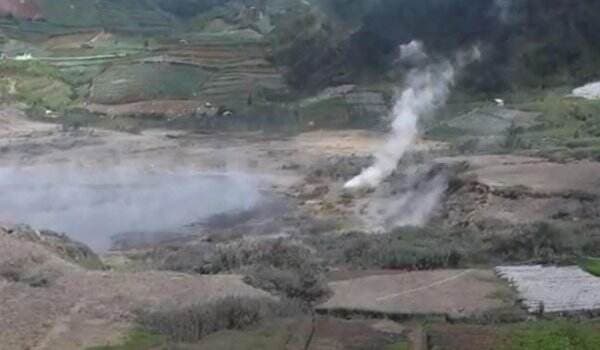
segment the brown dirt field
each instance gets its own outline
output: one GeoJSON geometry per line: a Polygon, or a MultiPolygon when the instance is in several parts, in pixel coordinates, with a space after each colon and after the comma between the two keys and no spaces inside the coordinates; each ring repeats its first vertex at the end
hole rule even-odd
{"type": "Polygon", "coordinates": [[[580,191],[590,193],[600,193],[600,180],[597,175],[600,171],[600,162],[582,161],[567,163],[555,163],[539,158],[506,155],[502,156],[486,155],[487,156],[458,157],[438,159],[439,162],[452,162],[467,161],[471,167],[469,174],[476,176],[479,182],[494,188],[506,188],[522,186],[536,192],[549,194],[562,193],[570,191],[580,191]]]}
{"type": "Polygon", "coordinates": [[[506,306],[502,301],[492,297],[502,288],[502,282],[495,277],[493,271],[483,270],[438,270],[434,271],[409,272],[392,275],[378,275],[343,281],[331,282],[330,286],[334,293],[331,299],[318,306],[318,310],[329,311],[343,310],[365,312],[378,312],[394,315],[449,315],[455,317],[475,316],[481,313],[506,306]]]}
{"type": "Polygon", "coordinates": [[[377,321],[346,320],[342,320],[330,318],[319,318],[315,324],[315,332],[309,349],[317,350],[340,349],[380,349],[400,338],[396,331],[390,332],[389,330],[383,331],[376,329],[377,321]]]}
{"type": "Polygon", "coordinates": [[[598,216],[598,194],[600,194],[600,180],[597,175],[600,171],[600,163],[586,161],[566,163],[554,163],[543,159],[508,155],[501,156],[489,155],[483,156],[440,158],[435,161],[445,163],[467,162],[470,167],[461,177],[470,183],[449,196],[445,202],[447,222],[451,224],[480,223],[484,226],[491,222],[501,222],[507,224],[525,224],[534,222],[563,220],[574,221],[595,220],[598,216]]]}

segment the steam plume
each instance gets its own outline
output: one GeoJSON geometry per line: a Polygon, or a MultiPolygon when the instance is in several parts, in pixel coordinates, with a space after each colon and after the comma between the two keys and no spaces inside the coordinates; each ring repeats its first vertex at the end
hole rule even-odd
{"type": "Polygon", "coordinates": [[[407,189],[392,198],[378,198],[374,203],[368,214],[374,217],[381,216],[377,223],[383,231],[396,227],[409,226],[421,226],[428,222],[432,214],[438,207],[440,200],[447,188],[447,177],[445,173],[441,173],[429,178],[421,173],[410,174],[404,182],[407,189]]]}
{"type": "MultiPolygon", "coordinates": [[[[459,52],[453,62],[447,60],[413,69],[409,72],[405,83],[407,87],[397,98],[393,111],[392,133],[382,148],[375,153],[375,161],[372,166],[363,170],[361,174],[346,183],[345,187],[351,189],[367,187],[375,187],[393,173],[399,162],[415,141],[418,135],[418,122],[421,116],[430,114],[446,103],[451,87],[454,83],[457,69],[461,69],[467,64],[479,59],[481,55],[479,49],[475,48],[467,52],[459,52]]],[[[419,57],[423,62],[427,57],[420,42],[414,41],[401,47],[401,59],[410,57],[410,63],[414,63],[414,58],[419,57]]]]}
{"type": "Polygon", "coordinates": [[[109,249],[110,236],[121,233],[134,232],[154,232],[164,230],[176,230],[186,225],[217,214],[251,208],[261,199],[256,179],[239,173],[199,173],[186,169],[177,169],[171,172],[148,172],[140,168],[130,167],[107,168],[101,171],[64,166],[37,166],[29,168],[0,168],[0,189],[3,194],[0,198],[0,223],[27,223],[37,228],[50,229],[63,232],[97,250],[109,249]]]}

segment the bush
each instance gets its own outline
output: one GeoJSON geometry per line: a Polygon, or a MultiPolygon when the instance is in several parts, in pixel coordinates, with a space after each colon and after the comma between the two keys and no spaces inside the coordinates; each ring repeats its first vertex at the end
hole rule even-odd
{"type": "Polygon", "coordinates": [[[333,253],[329,257],[339,263],[350,264],[357,267],[368,268],[422,270],[441,268],[451,268],[458,267],[463,258],[463,253],[456,241],[453,241],[452,234],[446,232],[443,236],[429,230],[414,228],[404,228],[388,234],[380,235],[367,235],[360,233],[349,234],[345,237],[340,237],[333,253]]]}
{"type": "Polygon", "coordinates": [[[244,281],[253,286],[276,294],[280,294],[287,298],[302,300],[303,302],[310,303],[318,301],[328,295],[330,291],[322,274],[320,274],[317,268],[309,263],[306,263],[297,268],[293,268],[283,269],[270,266],[258,266],[251,269],[244,281]]]}
{"type": "Polygon", "coordinates": [[[510,235],[505,237],[501,236],[497,236],[492,239],[489,253],[494,256],[499,258],[503,261],[522,262],[555,263],[567,262],[571,260],[579,254],[586,239],[575,239],[572,232],[564,230],[557,226],[545,222],[541,222],[526,226],[520,230],[516,230],[510,235]]]}
{"type": "Polygon", "coordinates": [[[236,243],[219,246],[204,244],[184,248],[169,255],[160,266],[162,269],[209,274],[237,271],[247,275],[246,282],[254,286],[289,298],[300,299],[306,302],[314,302],[329,293],[323,275],[323,267],[317,261],[315,256],[308,248],[296,243],[277,240],[250,242],[242,240],[236,243]]]}
{"type": "Polygon", "coordinates": [[[287,243],[282,240],[273,240],[252,242],[241,240],[233,243],[219,245],[207,244],[200,244],[176,250],[167,255],[161,264],[160,268],[168,270],[209,274],[214,274],[239,270],[240,268],[254,265],[271,266],[283,269],[292,268],[297,268],[305,262],[314,260],[311,251],[304,247],[294,243],[287,243]]]}
{"type": "Polygon", "coordinates": [[[579,265],[586,271],[591,274],[595,276],[600,277],[600,259],[596,258],[582,258],[579,265]]]}
{"type": "Polygon", "coordinates": [[[212,333],[223,330],[242,330],[266,320],[274,318],[291,316],[303,311],[298,305],[292,302],[279,302],[268,299],[257,299],[249,298],[229,297],[206,304],[199,304],[181,308],[170,305],[163,306],[156,310],[141,310],[137,312],[137,321],[147,332],[163,335],[176,342],[196,342],[212,333]]]}

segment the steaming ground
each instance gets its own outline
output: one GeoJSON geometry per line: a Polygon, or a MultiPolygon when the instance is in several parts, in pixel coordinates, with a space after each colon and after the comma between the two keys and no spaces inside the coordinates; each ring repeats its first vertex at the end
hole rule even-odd
{"type": "MultiPolygon", "coordinates": [[[[330,178],[315,181],[311,174],[331,171],[334,176],[345,161],[369,156],[381,148],[384,142],[379,133],[363,131],[316,131],[292,137],[270,137],[259,134],[208,135],[149,129],[138,135],[102,130],[85,129],[75,132],[64,132],[53,125],[27,121],[26,117],[13,110],[5,112],[4,123],[11,126],[0,141],[0,187],[11,188],[10,195],[0,199],[0,221],[21,222],[41,229],[46,228],[65,232],[98,250],[107,249],[111,235],[123,233],[144,234],[151,233],[215,235],[213,226],[203,227],[201,223],[215,214],[234,214],[245,218],[247,209],[262,216],[243,225],[226,229],[237,235],[276,234],[293,235],[324,226],[341,230],[359,229],[368,232],[379,232],[397,224],[413,224],[421,222],[438,207],[436,198],[445,188],[444,179],[401,178],[392,188],[384,187],[368,196],[359,196],[349,204],[339,202],[345,191],[343,184],[361,171],[359,166],[330,178]],[[415,202],[417,195],[432,199],[415,202]],[[319,196],[319,186],[327,189],[327,193],[319,196]]],[[[446,146],[434,143],[418,142],[411,147],[415,151],[446,146]]]]}
{"type": "Polygon", "coordinates": [[[489,221],[509,219],[510,223],[538,221],[560,217],[582,220],[590,215],[594,203],[580,202],[567,191],[595,192],[597,187],[597,164],[581,162],[562,165],[535,158],[480,156],[442,158],[454,153],[447,143],[423,140],[417,135],[393,173],[374,189],[349,191],[344,185],[374,163],[374,155],[388,145],[381,133],[355,130],[315,131],[291,137],[271,136],[258,133],[211,135],[152,129],[137,135],[112,131],[84,129],[74,132],[65,132],[55,125],[30,121],[16,109],[3,109],[0,114],[3,127],[0,131],[0,185],[3,195],[0,199],[0,222],[21,222],[39,229],[47,228],[62,231],[99,249],[106,249],[109,236],[120,233],[171,233],[205,237],[292,236],[309,232],[345,233],[357,230],[368,233],[386,232],[398,226],[419,225],[430,220],[439,220],[452,226],[480,222],[483,228],[489,221]],[[516,200],[504,199],[501,188],[491,195],[500,184],[529,189],[533,199],[524,195],[516,200]],[[566,186],[558,187],[546,175],[556,175],[559,170],[582,177],[577,179],[571,175],[561,180],[566,186]],[[470,171],[457,174],[439,165],[445,164],[470,171]],[[468,184],[462,192],[455,189],[457,183],[468,184]],[[213,214],[228,214],[214,219],[213,214]],[[516,180],[510,174],[520,174],[516,180]],[[553,169],[548,174],[542,169],[553,169]]]}
{"type": "Polygon", "coordinates": [[[181,169],[173,171],[158,171],[150,172],[134,167],[120,167],[101,169],[90,169],[55,165],[37,166],[22,168],[0,168],[0,190],[4,194],[0,199],[0,216],[5,222],[26,223],[35,227],[46,228],[65,233],[97,250],[106,250],[109,246],[109,238],[116,234],[132,232],[179,231],[186,225],[222,213],[247,210],[257,204],[260,199],[256,180],[243,174],[225,173],[204,173],[181,169]]]}
{"type": "MultiPolygon", "coordinates": [[[[306,176],[319,161],[339,157],[366,156],[381,146],[380,134],[361,131],[312,132],[290,138],[270,137],[259,134],[208,135],[149,129],[138,135],[102,130],[85,129],[65,132],[55,125],[29,121],[19,110],[5,109],[0,116],[5,126],[1,131],[0,186],[7,195],[0,199],[0,222],[26,223],[40,229],[46,228],[61,231],[100,250],[107,249],[110,236],[121,233],[189,233],[202,235],[212,233],[198,224],[216,214],[236,214],[258,206],[261,212],[272,212],[276,223],[260,225],[258,229],[245,227],[239,231],[263,234],[291,234],[305,229],[304,224],[311,225],[311,220],[302,219],[302,214],[316,212],[317,220],[329,220],[329,215],[321,213],[322,202],[311,202],[297,186],[304,184],[306,176]],[[290,204],[290,212],[269,210],[275,196],[278,209],[290,204]],[[294,217],[293,221],[286,221],[286,216],[294,217]]],[[[365,229],[380,227],[381,223],[366,217],[364,221],[356,216],[358,209],[345,208],[342,216],[334,220],[365,229]]],[[[330,189],[332,194],[343,192],[343,183],[338,183],[330,189]]]]}

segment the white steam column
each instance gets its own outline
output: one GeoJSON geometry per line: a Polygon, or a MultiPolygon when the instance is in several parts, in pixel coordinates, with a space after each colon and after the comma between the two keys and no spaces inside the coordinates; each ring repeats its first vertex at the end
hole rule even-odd
{"type": "MultiPolygon", "coordinates": [[[[399,162],[417,139],[418,133],[418,124],[420,117],[431,113],[442,106],[447,102],[451,87],[454,83],[457,70],[474,61],[480,59],[481,53],[476,47],[467,52],[459,52],[453,62],[444,61],[413,69],[409,72],[405,82],[407,86],[397,99],[393,109],[393,115],[392,132],[384,146],[375,153],[375,161],[373,165],[365,169],[357,176],[346,183],[344,188],[355,189],[370,187],[376,187],[394,172],[399,162]]],[[[422,43],[418,41],[412,41],[411,43],[401,46],[401,61],[413,64],[425,62],[428,57],[424,51],[422,43]]]]}

